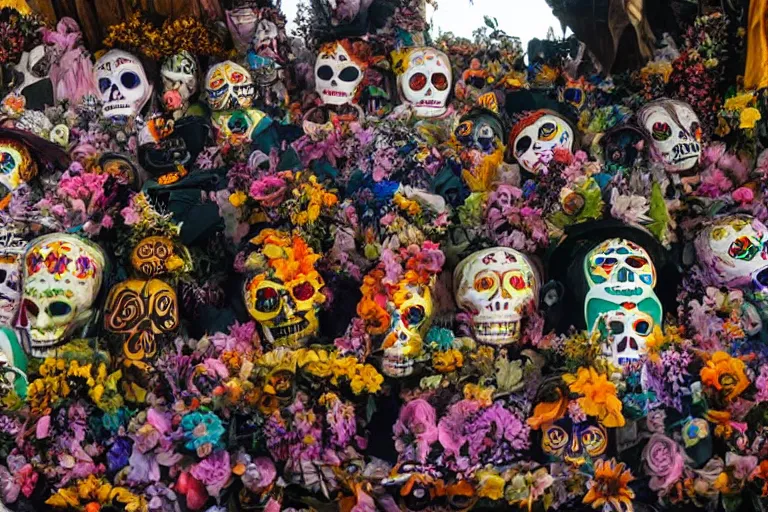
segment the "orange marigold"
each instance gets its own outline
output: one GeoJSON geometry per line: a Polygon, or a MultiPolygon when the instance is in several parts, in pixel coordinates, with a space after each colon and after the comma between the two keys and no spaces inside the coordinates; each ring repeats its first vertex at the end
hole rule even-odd
{"type": "Polygon", "coordinates": [[[580,368],[576,376],[572,375],[564,375],[563,380],[569,384],[570,392],[582,395],[578,400],[578,404],[587,415],[597,417],[601,424],[608,428],[625,426],[625,420],[622,413],[622,404],[617,395],[616,386],[608,380],[606,375],[598,373],[593,367],[588,368],[580,368]]]}
{"type": "Polygon", "coordinates": [[[609,461],[599,460],[595,461],[595,476],[587,483],[589,490],[583,499],[583,504],[591,504],[593,509],[605,509],[605,505],[609,505],[611,510],[618,512],[633,512],[632,500],[635,495],[628,485],[634,478],[629,470],[625,470],[625,463],[618,463],[613,459],[609,461]]]}
{"type": "Polygon", "coordinates": [[[737,358],[732,357],[724,352],[720,351],[715,353],[700,372],[702,383],[724,393],[726,399],[730,401],[734,400],[744,392],[749,385],[749,381],[746,376],[744,362],[737,358]]]}

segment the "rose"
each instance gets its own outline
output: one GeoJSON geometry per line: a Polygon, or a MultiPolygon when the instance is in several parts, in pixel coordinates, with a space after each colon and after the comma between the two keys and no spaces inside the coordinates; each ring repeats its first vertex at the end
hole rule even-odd
{"type": "Polygon", "coordinates": [[[180,109],[182,106],[183,99],[180,93],[176,90],[171,90],[173,91],[168,91],[163,95],[163,99],[167,110],[174,111],[180,109]]]}
{"type": "Polygon", "coordinates": [[[681,448],[675,441],[661,434],[654,434],[644,449],[642,455],[647,472],[651,478],[648,486],[654,491],[665,490],[669,489],[682,475],[684,467],[684,461],[681,448]]]}
{"type": "Polygon", "coordinates": [[[664,409],[656,409],[649,412],[646,419],[647,428],[650,432],[659,434],[663,434],[665,429],[664,425],[666,417],[666,413],[664,409]]]}
{"type": "Polygon", "coordinates": [[[231,473],[230,459],[229,454],[226,450],[222,450],[211,455],[192,467],[190,474],[196,479],[204,484],[209,495],[214,496],[218,496],[221,490],[227,483],[230,477],[231,473]]]}

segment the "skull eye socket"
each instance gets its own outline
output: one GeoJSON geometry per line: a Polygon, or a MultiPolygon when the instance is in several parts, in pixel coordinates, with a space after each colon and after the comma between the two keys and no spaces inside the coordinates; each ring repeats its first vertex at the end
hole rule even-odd
{"type": "Polygon", "coordinates": [[[48,313],[53,317],[64,316],[68,315],[72,312],[72,308],[70,304],[66,302],[62,301],[55,301],[48,305],[48,313]]]}
{"type": "Polygon", "coordinates": [[[309,282],[305,282],[300,284],[293,288],[293,295],[297,300],[304,301],[311,299],[315,292],[314,288],[309,282]]]}
{"type": "Polygon", "coordinates": [[[488,276],[484,276],[476,279],[474,285],[476,291],[483,292],[488,291],[494,288],[496,284],[494,279],[488,276]]]}
{"type": "Polygon", "coordinates": [[[526,152],[530,148],[532,144],[532,140],[530,136],[525,136],[518,139],[515,144],[515,152],[519,155],[526,152]]]}
{"type": "Polygon", "coordinates": [[[425,310],[423,306],[410,306],[405,312],[403,316],[403,320],[406,325],[410,327],[414,327],[420,325],[424,320],[426,316],[425,310]]]}
{"type": "Polygon", "coordinates": [[[431,492],[421,484],[415,483],[410,492],[404,498],[404,502],[409,510],[423,510],[432,502],[431,492]]]}
{"type": "Polygon", "coordinates": [[[748,236],[742,236],[733,241],[729,249],[729,255],[733,258],[746,261],[751,261],[756,256],[759,251],[759,247],[753,243],[748,236]]]}
{"type": "Polygon", "coordinates": [[[592,457],[600,456],[604,453],[607,447],[607,440],[605,434],[598,427],[591,427],[581,434],[581,438],[582,444],[586,450],[587,453],[592,457]]]}
{"type": "Polygon", "coordinates": [[[221,88],[224,84],[224,82],[225,82],[223,78],[219,78],[214,80],[210,83],[210,88],[214,90],[221,88]]]}
{"type": "Polygon", "coordinates": [[[257,291],[257,294],[255,306],[256,310],[264,313],[268,313],[276,311],[280,305],[279,293],[275,288],[267,287],[268,288],[263,288],[257,291]]]}
{"type": "Polygon", "coordinates": [[[436,73],[432,75],[431,81],[435,88],[441,91],[445,91],[448,87],[448,79],[446,75],[442,73],[436,73]]]}
{"type": "Polygon", "coordinates": [[[323,65],[318,68],[317,73],[318,78],[325,81],[332,79],[334,75],[333,70],[329,65],[323,65]]]}
{"type": "Polygon", "coordinates": [[[619,335],[623,333],[624,331],[624,325],[622,322],[616,321],[611,321],[609,324],[609,328],[612,335],[619,335]]]}
{"type": "Polygon", "coordinates": [[[7,278],[8,273],[7,270],[3,269],[0,269],[0,282],[5,282],[7,278]]]}
{"type": "Polygon", "coordinates": [[[120,80],[123,86],[129,89],[133,89],[139,86],[141,82],[141,80],[137,73],[130,71],[121,74],[120,80]]]}
{"type": "Polygon", "coordinates": [[[237,72],[233,72],[230,77],[230,81],[235,84],[240,83],[244,81],[245,77],[242,73],[237,72]]]}
{"type": "Polygon", "coordinates": [[[410,77],[409,82],[409,87],[414,91],[420,91],[426,86],[427,82],[427,78],[425,74],[421,73],[416,73],[410,77]]]}
{"type": "Polygon", "coordinates": [[[23,310],[30,316],[35,317],[39,315],[39,307],[33,302],[27,299],[25,299],[23,306],[23,310]]]}
{"type": "Polygon", "coordinates": [[[526,288],[526,282],[523,276],[520,273],[516,272],[509,276],[508,281],[512,288],[516,290],[522,290],[526,288]]]}
{"type": "Polygon", "coordinates": [[[102,93],[106,92],[111,87],[112,83],[110,79],[106,78],[102,78],[100,79],[99,80],[99,88],[102,93]]]}
{"type": "Polygon", "coordinates": [[[649,322],[645,320],[638,320],[634,322],[634,329],[638,334],[642,336],[646,336],[650,334],[651,330],[651,326],[649,322]]]}
{"type": "Polygon", "coordinates": [[[560,427],[556,426],[552,426],[546,430],[542,439],[542,446],[545,452],[550,454],[559,452],[561,450],[565,447],[568,441],[569,437],[568,433],[560,427]]]}
{"type": "Polygon", "coordinates": [[[348,66],[342,70],[339,74],[339,79],[345,82],[353,82],[357,80],[360,76],[360,71],[356,67],[352,66],[348,66]]]}
{"type": "Polygon", "coordinates": [[[632,256],[625,259],[625,262],[631,267],[637,269],[641,268],[647,264],[647,260],[645,258],[634,256],[632,256]]]}
{"type": "Polygon", "coordinates": [[[470,121],[465,121],[458,126],[455,131],[455,135],[459,138],[464,138],[470,136],[472,132],[474,124],[470,121]]]}
{"type": "Polygon", "coordinates": [[[546,122],[539,128],[538,135],[538,139],[545,141],[550,141],[554,139],[557,132],[557,125],[552,122],[546,122]]]}
{"type": "Polygon", "coordinates": [[[665,141],[671,137],[672,133],[670,126],[665,122],[657,122],[653,124],[652,131],[652,136],[654,140],[661,141],[665,141]]]}
{"type": "Polygon", "coordinates": [[[155,256],[156,256],[161,259],[167,258],[169,255],[169,251],[167,247],[163,244],[161,243],[155,247],[155,256]]]}

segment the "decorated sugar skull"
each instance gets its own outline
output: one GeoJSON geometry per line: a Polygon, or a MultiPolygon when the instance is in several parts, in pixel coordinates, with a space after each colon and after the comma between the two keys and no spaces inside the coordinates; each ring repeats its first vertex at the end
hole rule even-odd
{"type": "Polygon", "coordinates": [[[315,63],[315,87],[323,102],[328,105],[340,105],[356,102],[359,86],[362,81],[367,65],[357,54],[356,50],[365,43],[343,40],[325,44],[321,47],[315,63]]]}
{"type": "Polygon", "coordinates": [[[38,174],[38,167],[27,146],[17,140],[9,138],[0,138],[0,190],[0,205],[5,205],[10,199],[10,193],[14,191],[21,185],[33,179],[38,174]]]}
{"type": "Polygon", "coordinates": [[[135,247],[131,254],[131,264],[135,270],[148,277],[155,277],[169,273],[182,267],[184,263],[180,256],[176,254],[176,249],[172,241],[168,238],[164,236],[153,236],[142,239],[135,247]]]}
{"type": "Polygon", "coordinates": [[[473,192],[488,192],[496,178],[504,157],[504,129],[503,124],[498,114],[498,101],[495,94],[491,92],[483,95],[478,98],[475,108],[461,118],[458,126],[454,132],[455,141],[460,145],[460,156],[463,168],[462,176],[469,189],[473,192]]]}
{"type": "Polygon", "coordinates": [[[382,344],[383,353],[382,372],[387,376],[397,378],[410,376],[414,373],[416,363],[424,357],[424,339],[432,323],[434,312],[434,307],[431,287],[433,282],[425,286],[401,282],[400,287],[388,301],[387,307],[391,312],[391,322],[390,329],[382,344]]]}
{"type": "Polygon", "coordinates": [[[501,247],[496,247],[474,253],[459,263],[454,273],[455,300],[460,308],[471,316],[471,326],[474,337],[478,342],[494,346],[502,346],[514,343],[520,339],[523,319],[529,311],[535,311],[538,301],[540,282],[537,270],[527,256],[513,249],[501,247]]]}
{"type": "Polygon", "coordinates": [[[233,61],[225,61],[213,66],[206,75],[205,84],[208,105],[215,111],[220,111],[251,108],[255,91],[255,86],[251,74],[243,67],[233,61]]]}
{"type": "Polygon", "coordinates": [[[255,133],[259,127],[270,121],[264,112],[253,108],[228,111],[214,112],[211,118],[211,122],[216,133],[216,139],[219,144],[227,143],[233,146],[241,146],[245,144],[250,144],[255,133]]]}
{"type": "Polygon", "coordinates": [[[572,150],[574,143],[574,131],[570,124],[561,116],[554,112],[546,110],[538,110],[521,119],[514,127],[509,138],[509,143],[515,158],[522,168],[533,174],[538,174],[546,171],[549,164],[553,159],[555,150],[561,148],[572,150]]]}
{"type": "Polygon", "coordinates": [[[20,337],[24,334],[7,326],[0,327],[0,328],[0,395],[4,394],[2,388],[4,384],[13,387],[14,391],[22,398],[26,395],[27,383],[27,370],[28,360],[22,346],[20,337]]]}
{"type": "Polygon", "coordinates": [[[24,252],[27,242],[11,229],[0,231],[0,326],[11,326],[17,312],[21,297],[21,266],[24,252]]]}
{"type": "Polygon", "coordinates": [[[617,364],[623,364],[638,360],[654,327],[662,324],[662,306],[654,291],[656,283],[656,270],[649,254],[644,248],[629,240],[616,238],[604,241],[589,252],[584,260],[584,269],[589,287],[585,301],[585,318],[590,332],[599,328],[607,341],[603,351],[617,364]]]}
{"type": "Polygon", "coordinates": [[[692,169],[697,163],[701,153],[701,144],[702,132],[700,120],[689,104],[681,101],[663,98],[646,104],[637,113],[638,121],[641,127],[652,142],[652,150],[656,157],[663,162],[668,172],[677,173],[692,169]]]}
{"type": "Polygon", "coordinates": [[[168,57],[163,61],[160,72],[163,85],[165,105],[172,103],[172,96],[178,95],[182,103],[188,103],[190,99],[198,90],[198,65],[194,56],[185,50],[168,57]]]}
{"type": "Polygon", "coordinates": [[[94,303],[100,292],[106,260],[104,253],[98,246],[74,235],[56,233],[40,237],[32,241],[24,255],[23,292],[18,324],[29,332],[32,356],[42,357],[63,343],[79,328],[83,327],[92,319],[94,303]]]}
{"type": "Polygon", "coordinates": [[[403,68],[401,73],[398,77],[398,84],[402,102],[411,104],[417,116],[426,117],[434,117],[443,115],[446,111],[447,101],[452,85],[452,74],[450,62],[446,54],[435,49],[427,47],[409,49],[403,59],[403,68]]]}
{"type": "Polygon", "coordinates": [[[97,60],[94,70],[96,80],[103,104],[103,113],[107,118],[133,117],[140,113],[152,94],[152,89],[143,66],[136,56],[121,50],[111,50],[97,60]]]}
{"type": "Polygon", "coordinates": [[[748,290],[768,298],[768,228],[754,217],[746,215],[729,215],[716,220],[699,233],[695,241],[695,245],[699,263],[715,285],[748,290]]]}
{"type": "Polygon", "coordinates": [[[152,358],[157,352],[159,339],[174,333],[179,325],[179,310],[176,292],[170,285],[158,279],[130,279],[112,286],[108,297],[105,310],[104,327],[108,331],[121,336],[123,340],[123,350],[125,357],[131,360],[140,361],[152,358]]]}
{"type": "Polygon", "coordinates": [[[245,283],[243,291],[245,304],[251,317],[262,326],[266,339],[274,346],[284,346],[295,347],[305,344],[319,329],[318,313],[321,305],[325,300],[325,296],[322,292],[324,281],[313,265],[320,259],[300,236],[272,230],[266,230],[251,242],[260,248],[251,258],[256,271],[245,283]]]}

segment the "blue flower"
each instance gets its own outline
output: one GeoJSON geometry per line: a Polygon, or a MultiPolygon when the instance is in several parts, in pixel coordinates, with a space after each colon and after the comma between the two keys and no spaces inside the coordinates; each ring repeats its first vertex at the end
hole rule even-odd
{"type": "Polygon", "coordinates": [[[392,198],[399,187],[401,183],[394,181],[383,181],[375,184],[373,190],[374,195],[377,200],[388,200],[392,198]]]}
{"type": "Polygon", "coordinates": [[[207,444],[211,444],[214,449],[221,447],[221,443],[222,437],[225,431],[220,418],[213,413],[205,413],[195,412],[185,416],[182,420],[181,424],[186,440],[185,447],[189,450],[197,451],[201,447],[207,444]]]}
{"type": "Polygon", "coordinates": [[[130,455],[132,448],[132,443],[130,439],[123,437],[119,437],[112,445],[107,453],[107,464],[108,472],[112,474],[116,473],[126,466],[128,465],[130,455]]]}
{"type": "Polygon", "coordinates": [[[448,329],[437,327],[432,327],[428,332],[426,336],[426,340],[428,344],[432,345],[432,344],[436,345],[436,349],[440,351],[445,351],[452,348],[454,339],[455,337],[452,331],[448,329]]]}

